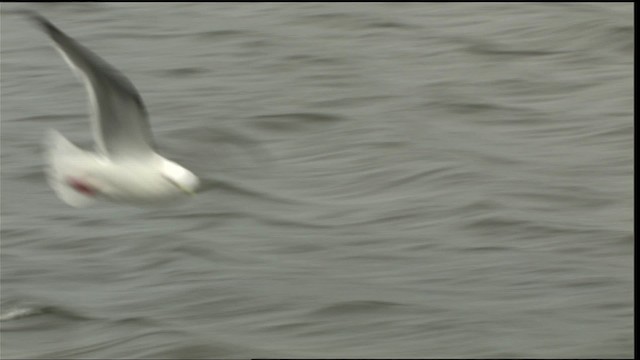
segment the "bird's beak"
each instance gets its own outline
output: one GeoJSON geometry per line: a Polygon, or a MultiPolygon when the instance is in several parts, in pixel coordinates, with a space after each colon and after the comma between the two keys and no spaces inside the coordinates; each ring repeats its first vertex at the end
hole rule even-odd
{"type": "Polygon", "coordinates": [[[164,178],[179,189],[184,192],[191,195],[195,195],[195,190],[176,181],[169,177],[165,175],[163,175],[164,178]]]}
{"type": "Polygon", "coordinates": [[[197,193],[194,190],[187,187],[181,184],[177,184],[180,189],[184,192],[190,195],[194,195],[197,193]]]}

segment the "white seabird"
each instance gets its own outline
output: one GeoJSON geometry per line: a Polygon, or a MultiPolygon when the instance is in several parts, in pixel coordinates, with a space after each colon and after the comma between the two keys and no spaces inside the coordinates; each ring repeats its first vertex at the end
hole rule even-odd
{"type": "Polygon", "coordinates": [[[50,130],[46,141],[47,181],[61,200],[74,207],[86,207],[99,198],[115,202],[146,206],[170,203],[194,194],[200,185],[199,179],[190,171],[156,153],[145,107],[139,94],[131,82],[121,73],[92,52],[67,35],[42,16],[31,12],[31,17],[49,35],[55,47],[70,67],[84,83],[88,91],[91,105],[93,133],[97,152],[84,151],[73,144],[55,130],[50,130]]]}

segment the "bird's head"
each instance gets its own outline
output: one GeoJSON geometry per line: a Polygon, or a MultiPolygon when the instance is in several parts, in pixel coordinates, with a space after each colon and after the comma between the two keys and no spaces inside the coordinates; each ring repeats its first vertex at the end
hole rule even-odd
{"type": "Polygon", "coordinates": [[[199,188],[200,182],[197,176],[190,171],[174,162],[165,160],[160,173],[162,178],[171,185],[183,192],[191,195],[195,194],[199,188]]]}

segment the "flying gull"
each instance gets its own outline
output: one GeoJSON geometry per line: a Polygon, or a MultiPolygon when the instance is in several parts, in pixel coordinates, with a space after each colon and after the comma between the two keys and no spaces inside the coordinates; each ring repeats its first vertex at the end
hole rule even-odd
{"type": "Polygon", "coordinates": [[[92,52],[67,35],[40,14],[28,14],[52,40],[54,46],[74,72],[84,83],[88,91],[92,113],[92,128],[96,147],[95,152],[84,151],[73,144],[55,130],[50,130],[46,140],[47,181],[61,200],[74,207],[86,207],[98,199],[141,206],[152,206],[169,203],[190,197],[199,189],[200,181],[192,172],[158,154],[152,137],[147,113],[141,97],[131,82],[121,73],[92,52]]]}

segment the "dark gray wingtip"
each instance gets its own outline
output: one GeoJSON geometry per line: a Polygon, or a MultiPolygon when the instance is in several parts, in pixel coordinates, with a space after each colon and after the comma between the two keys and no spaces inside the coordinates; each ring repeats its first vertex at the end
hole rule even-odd
{"type": "Polygon", "coordinates": [[[28,18],[35,23],[40,26],[44,26],[44,24],[49,23],[50,25],[50,22],[43,16],[37,12],[33,10],[26,10],[22,9],[24,10],[19,10],[15,12],[18,13],[28,18]]]}
{"type": "Polygon", "coordinates": [[[43,16],[38,13],[38,12],[30,10],[23,10],[22,13],[28,17],[32,21],[50,36],[56,36],[63,35],[62,31],[60,30],[47,19],[43,16]]]}

